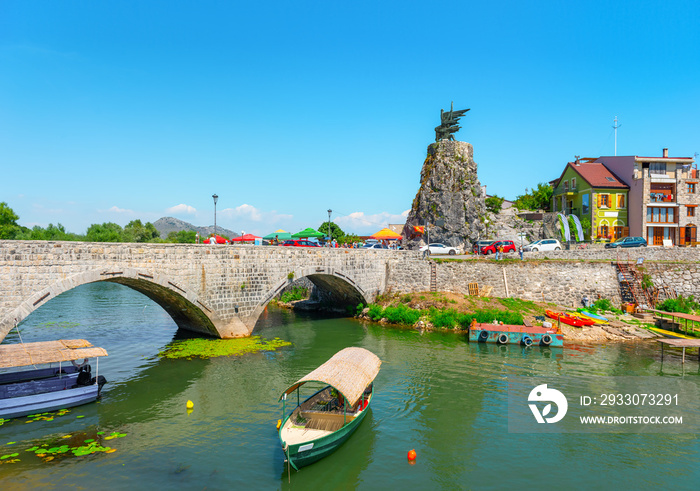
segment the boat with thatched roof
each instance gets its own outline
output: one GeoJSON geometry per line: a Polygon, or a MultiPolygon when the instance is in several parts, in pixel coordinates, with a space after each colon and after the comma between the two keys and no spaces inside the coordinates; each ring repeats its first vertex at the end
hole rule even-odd
{"type": "Polygon", "coordinates": [[[325,363],[291,385],[280,398],[283,402],[283,414],[286,414],[286,406],[289,395],[296,391],[297,395],[297,405],[281,423],[279,429],[279,437],[288,463],[295,469],[308,465],[330,454],[346,441],[359,425],[366,414],[373,396],[373,382],[380,369],[381,361],[376,355],[363,348],[351,347],[340,351],[325,363]],[[300,403],[300,388],[309,382],[316,382],[326,385],[300,403]]]}
{"type": "Polygon", "coordinates": [[[81,405],[96,400],[106,379],[99,375],[99,357],[108,355],[103,348],[95,347],[88,341],[81,339],[0,345],[0,390],[0,418],[7,419],[81,405]],[[92,376],[92,369],[88,362],[92,357],[97,360],[95,376],[92,376]]]}

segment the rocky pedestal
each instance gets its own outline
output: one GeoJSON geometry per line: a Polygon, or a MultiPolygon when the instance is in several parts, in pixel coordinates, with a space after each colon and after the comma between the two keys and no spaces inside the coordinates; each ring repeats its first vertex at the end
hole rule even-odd
{"type": "Polygon", "coordinates": [[[421,184],[403,230],[404,242],[414,247],[426,241],[426,235],[416,235],[414,227],[429,224],[429,242],[440,242],[452,246],[469,248],[472,242],[485,236],[486,228],[484,223],[486,212],[482,188],[477,176],[477,165],[473,159],[473,148],[470,143],[444,140],[428,145],[427,156],[421,171],[421,184]]]}

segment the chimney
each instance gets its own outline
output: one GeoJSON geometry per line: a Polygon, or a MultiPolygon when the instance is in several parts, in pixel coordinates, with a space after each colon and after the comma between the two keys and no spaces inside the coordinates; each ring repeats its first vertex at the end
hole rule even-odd
{"type": "Polygon", "coordinates": [[[663,155],[662,153],[663,158],[668,158],[668,148],[663,148],[663,155]]]}

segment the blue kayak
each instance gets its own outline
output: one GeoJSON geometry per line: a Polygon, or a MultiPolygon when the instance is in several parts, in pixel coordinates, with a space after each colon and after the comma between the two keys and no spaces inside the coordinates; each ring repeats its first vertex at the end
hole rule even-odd
{"type": "Polygon", "coordinates": [[[582,309],[578,309],[578,312],[583,315],[591,318],[607,322],[609,322],[609,319],[591,312],[582,309]]]}

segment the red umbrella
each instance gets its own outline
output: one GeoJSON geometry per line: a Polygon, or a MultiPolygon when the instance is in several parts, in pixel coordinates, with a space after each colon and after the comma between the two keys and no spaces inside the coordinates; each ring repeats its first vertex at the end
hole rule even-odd
{"type": "Polygon", "coordinates": [[[226,239],[218,235],[216,235],[216,243],[219,244],[226,244],[226,239]]]}
{"type": "Polygon", "coordinates": [[[239,242],[255,241],[257,239],[261,239],[261,237],[253,235],[254,234],[244,234],[244,235],[231,239],[232,241],[239,242]]]}

